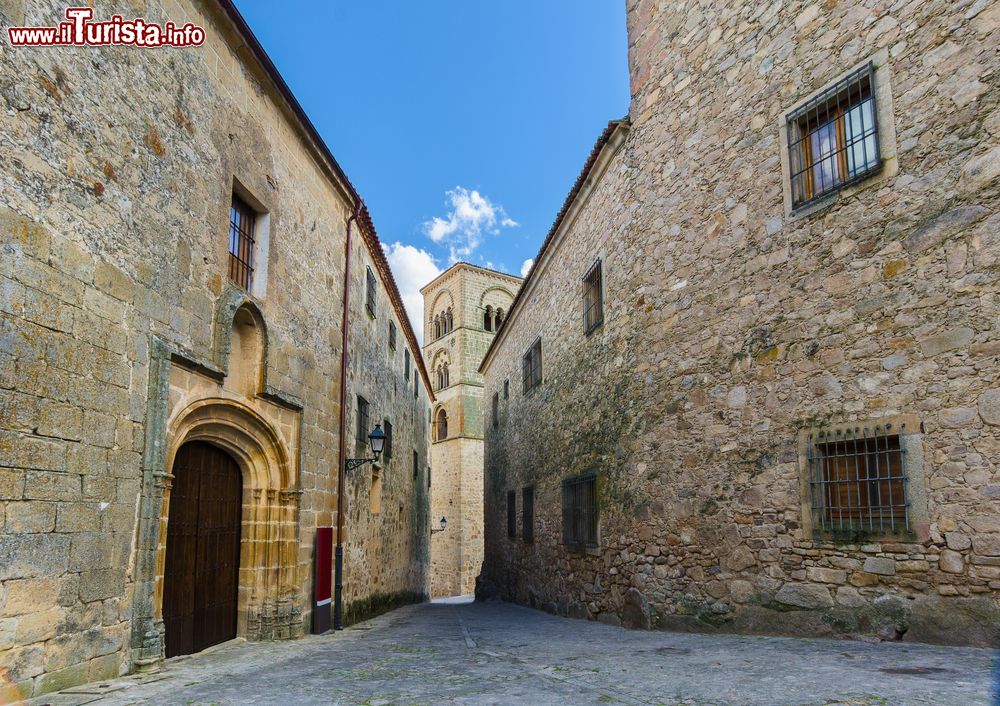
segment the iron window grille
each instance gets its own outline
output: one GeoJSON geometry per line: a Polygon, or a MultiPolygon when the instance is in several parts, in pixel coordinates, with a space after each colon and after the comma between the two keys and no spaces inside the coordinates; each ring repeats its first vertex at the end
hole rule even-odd
{"type": "Polygon", "coordinates": [[[808,455],[812,513],[815,528],[834,533],[910,530],[905,461],[906,449],[900,440],[905,424],[894,430],[892,423],[870,429],[866,427],[833,432],[823,431],[808,436],[808,455]]]}
{"type": "Polygon", "coordinates": [[[374,318],[376,315],[376,280],[375,275],[371,268],[368,266],[366,276],[366,307],[370,316],[374,318]]]}
{"type": "Polygon", "coordinates": [[[509,538],[515,538],[517,533],[516,502],[516,491],[510,490],[507,494],[507,533],[509,538]]]}
{"type": "Polygon", "coordinates": [[[562,486],[562,517],[563,543],[568,546],[583,548],[583,547],[597,547],[598,511],[595,475],[583,475],[564,480],[562,486]]]}
{"type": "Polygon", "coordinates": [[[523,390],[525,394],[539,385],[542,379],[541,340],[539,337],[532,345],[524,355],[523,360],[523,390]]]}
{"type": "Polygon", "coordinates": [[[392,444],[393,434],[392,425],[389,420],[384,420],[384,428],[385,438],[383,450],[383,457],[386,462],[392,458],[392,444]]]}
{"type": "Polygon", "coordinates": [[[798,209],[861,180],[879,170],[882,164],[880,152],[873,63],[869,64],[850,74],[787,116],[788,151],[793,208],[798,209]]]}
{"type": "Polygon", "coordinates": [[[233,194],[231,203],[228,250],[229,254],[228,263],[228,271],[229,279],[246,291],[251,291],[254,268],[254,246],[256,214],[250,206],[237,195],[233,194]]]}
{"type": "Polygon", "coordinates": [[[534,489],[533,485],[522,489],[522,540],[529,543],[533,541],[533,521],[534,489]]]}
{"type": "Polygon", "coordinates": [[[408,349],[404,349],[404,380],[408,382],[410,373],[410,354],[408,349]]]}
{"type": "Polygon", "coordinates": [[[390,321],[389,324],[389,346],[392,351],[396,351],[396,328],[394,323],[390,321]]]}
{"type": "Polygon", "coordinates": [[[494,430],[498,429],[499,425],[499,393],[494,393],[492,397],[492,425],[494,430]]]}
{"type": "Polygon", "coordinates": [[[603,323],[602,269],[600,259],[591,268],[583,279],[584,290],[583,295],[583,316],[585,333],[590,333],[603,323]]]}
{"type": "Polygon", "coordinates": [[[366,399],[359,395],[357,398],[357,426],[356,433],[357,441],[362,444],[367,444],[369,431],[368,429],[369,419],[369,403],[366,399]]]}

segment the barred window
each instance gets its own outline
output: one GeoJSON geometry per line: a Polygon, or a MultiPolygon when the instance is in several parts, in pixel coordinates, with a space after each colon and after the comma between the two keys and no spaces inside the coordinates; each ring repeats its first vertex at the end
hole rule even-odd
{"type": "Polygon", "coordinates": [[[385,419],[384,422],[384,428],[385,438],[383,450],[383,456],[385,461],[391,460],[392,454],[392,446],[393,432],[392,425],[389,420],[385,419]]]}
{"type": "Polygon", "coordinates": [[[230,219],[228,250],[229,254],[228,271],[229,279],[246,291],[250,291],[252,286],[254,267],[254,246],[256,214],[249,205],[234,193],[232,197],[230,219]]]}
{"type": "Polygon", "coordinates": [[[901,443],[901,427],[894,430],[892,424],[872,428],[858,428],[833,432],[821,431],[808,437],[808,453],[813,521],[817,529],[834,532],[883,531],[909,530],[909,518],[906,485],[905,450],[901,443]]]}
{"type": "Polygon", "coordinates": [[[790,176],[793,208],[798,208],[858,181],[877,171],[882,165],[879,143],[878,124],[874,86],[874,66],[870,63],[838,82],[787,116],[790,176]]]}
{"type": "Polygon", "coordinates": [[[597,547],[598,512],[595,475],[584,475],[564,480],[562,486],[562,509],[563,541],[567,546],[584,547],[597,547]]]}
{"type": "Polygon", "coordinates": [[[369,404],[366,399],[359,395],[357,398],[357,441],[363,444],[367,444],[369,431],[368,427],[369,421],[369,404]]]}
{"type": "Polygon", "coordinates": [[[523,360],[523,391],[526,393],[540,384],[542,379],[541,340],[539,337],[524,355],[523,360]]]}
{"type": "Polygon", "coordinates": [[[603,323],[602,271],[600,259],[591,268],[583,279],[583,316],[585,333],[589,334],[603,323]]]}
{"type": "Polygon", "coordinates": [[[494,393],[492,397],[492,425],[494,429],[498,429],[499,425],[499,393],[494,393]]]}
{"type": "Polygon", "coordinates": [[[530,486],[522,488],[522,539],[526,542],[533,542],[533,515],[534,487],[530,486]]]}
{"type": "Polygon", "coordinates": [[[507,494],[507,531],[508,537],[515,538],[517,533],[516,502],[516,491],[510,490],[507,494]]]}
{"type": "Polygon", "coordinates": [[[369,314],[374,318],[376,315],[376,278],[374,273],[370,267],[367,269],[366,292],[366,307],[369,314]]]}
{"type": "Polygon", "coordinates": [[[394,323],[390,321],[389,324],[389,346],[391,350],[395,351],[396,347],[396,327],[394,323]]]}
{"type": "Polygon", "coordinates": [[[410,354],[408,349],[404,349],[404,380],[409,382],[410,368],[410,354]]]}

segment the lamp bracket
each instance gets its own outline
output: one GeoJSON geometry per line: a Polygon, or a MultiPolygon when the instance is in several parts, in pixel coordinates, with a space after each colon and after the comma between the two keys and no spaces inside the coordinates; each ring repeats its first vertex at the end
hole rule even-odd
{"type": "Polygon", "coordinates": [[[379,459],[377,458],[350,458],[345,460],[345,470],[350,471],[369,463],[376,463],[379,459]]]}

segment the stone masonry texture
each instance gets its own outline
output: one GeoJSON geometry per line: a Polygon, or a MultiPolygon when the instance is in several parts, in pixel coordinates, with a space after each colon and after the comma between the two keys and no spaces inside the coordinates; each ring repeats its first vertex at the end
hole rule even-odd
{"type": "MultiPolygon", "coordinates": [[[[101,2],[94,14],[203,25],[208,36],[203,47],[189,49],[81,48],[3,48],[0,60],[0,703],[157,665],[163,656],[163,567],[173,455],[186,438],[200,438],[223,447],[240,464],[244,480],[238,634],[251,640],[299,636],[310,629],[315,528],[336,526],[338,434],[345,236],[355,204],[353,192],[315,143],[222,4],[192,0],[162,2],[101,2]],[[260,211],[256,271],[252,292],[242,292],[227,279],[227,232],[234,189],[260,211]]],[[[346,456],[371,455],[355,438],[358,395],[370,401],[370,423],[392,421],[394,456],[348,474],[345,496],[345,618],[349,623],[428,594],[429,382],[421,366],[404,380],[404,347],[416,363],[419,351],[369,220],[353,222],[346,456]],[[376,315],[365,312],[366,269],[377,272],[376,315]],[[388,346],[390,320],[399,332],[395,351],[388,346]],[[410,473],[415,452],[421,471],[410,473]]],[[[2,0],[0,24],[50,25],[62,18],[66,4],[44,0],[2,0]]]]}
{"type": "Polygon", "coordinates": [[[486,330],[484,316],[487,312],[508,311],[521,283],[520,278],[459,262],[423,288],[425,317],[424,348],[425,363],[437,386],[436,370],[447,363],[449,369],[448,386],[437,390],[432,419],[436,419],[443,409],[448,418],[448,435],[441,440],[434,432],[431,449],[431,522],[435,530],[443,516],[448,522],[446,531],[435,533],[431,541],[431,596],[472,595],[483,561],[483,407],[491,402],[483,397],[483,378],[477,368],[495,333],[492,318],[490,330],[486,330]],[[454,329],[441,337],[435,338],[434,319],[446,314],[451,309],[454,329]]]}
{"type": "Polygon", "coordinates": [[[629,626],[822,636],[869,636],[883,639],[981,645],[994,644],[1000,619],[1000,397],[998,311],[1000,196],[1000,12],[993,2],[677,2],[628,0],[627,11],[632,98],[629,115],[606,132],[482,366],[486,398],[512,380],[495,432],[488,409],[485,424],[485,565],[477,590],[557,613],[629,626]],[[835,536],[813,529],[803,439],[816,430],[889,424],[904,425],[909,531],[835,536]],[[874,62],[883,162],[880,172],[804,211],[792,213],[789,201],[783,118],[813,94],[868,61],[874,62]],[[562,544],[561,480],[596,472],[599,523],[597,547],[579,552],[562,544]],[[582,278],[598,256],[603,262],[604,324],[588,336],[582,326],[582,278]],[[524,542],[518,501],[518,537],[507,538],[506,492],[534,485],[534,542],[524,542]],[[541,337],[543,383],[525,395],[521,385],[521,356],[541,337]]]}

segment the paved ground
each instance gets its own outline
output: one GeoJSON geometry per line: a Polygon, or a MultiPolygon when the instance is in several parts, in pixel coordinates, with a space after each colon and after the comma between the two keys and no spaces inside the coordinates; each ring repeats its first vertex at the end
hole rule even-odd
{"type": "Polygon", "coordinates": [[[67,706],[78,704],[219,704],[356,704],[369,706],[395,704],[596,704],[743,705],[812,704],[973,706],[989,704],[990,671],[996,656],[989,650],[859,642],[629,631],[593,622],[566,619],[504,603],[471,604],[452,601],[407,607],[336,634],[280,643],[232,643],[208,653],[168,661],[164,670],[155,676],[128,678],[40,698],[34,703],[67,706]]]}

